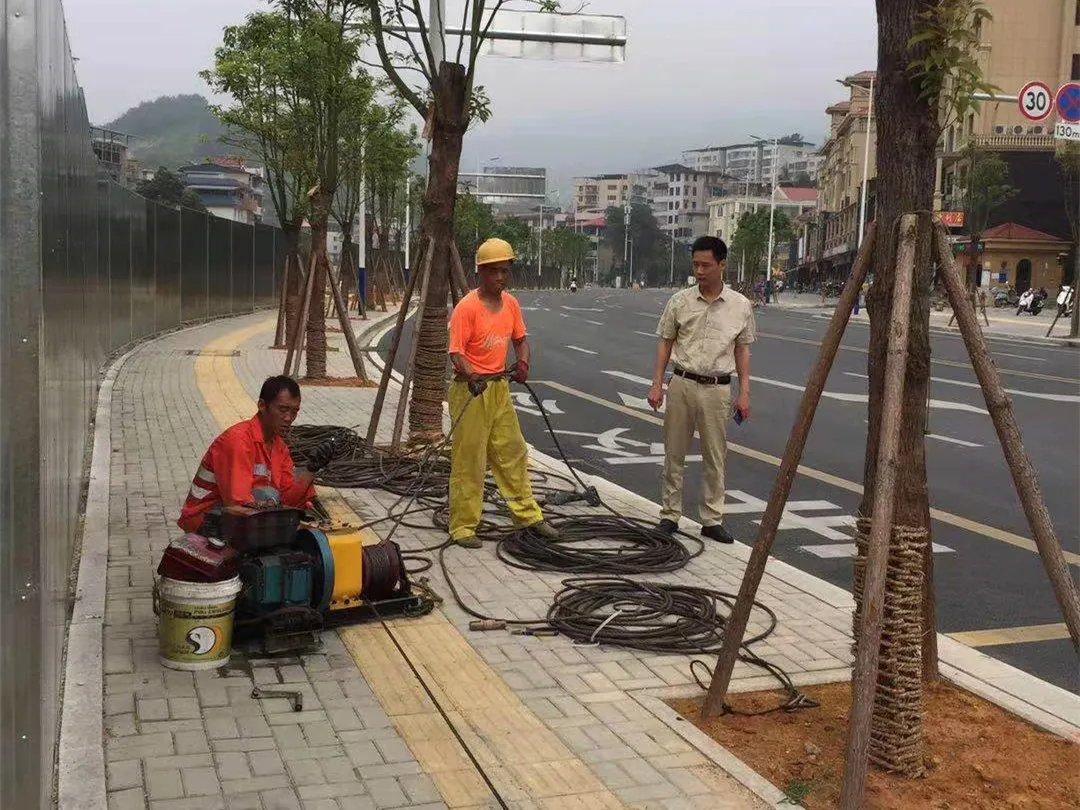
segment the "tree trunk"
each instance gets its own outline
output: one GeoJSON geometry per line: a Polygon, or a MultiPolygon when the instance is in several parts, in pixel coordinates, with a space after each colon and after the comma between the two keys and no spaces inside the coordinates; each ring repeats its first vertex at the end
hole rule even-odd
{"type": "Polygon", "coordinates": [[[304,269],[304,265],[299,256],[299,224],[295,222],[283,222],[281,227],[286,239],[287,261],[291,262],[288,287],[286,293],[286,336],[293,335],[299,318],[304,284],[302,276],[304,269]]]}
{"type": "MultiPolygon", "coordinates": [[[[921,723],[922,542],[929,542],[924,432],[929,373],[929,284],[931,277],[931,227],[924,217],[918,234],[907,365],[901,412],[900,463],[894,531],[890,540],[889,576],[870,752],[871,760],[887,768],[914,775],[922,770],[921,723]]],[[[875,109],[879,111],[878,140],[890,146],[878,155],[878,237],[874,253],[875,280],[866,300],[870,321],[868,433],[864,469],[864,497],[859,511],[869,517],[873,500],[883,402],[885,361],[895,280],[898,223],[901,214],[932,210],[938,130],[936,106],[919,97],[919,86],[908,71],[908,63],[918,55],[908,46],[920,14],[935,6],[935,0],[876,0],[879,38],[875,109]]],[[[861,613],[860,564],[865,565],[865,546],[861,543],[856,564],[856,627],[861,613]]]]}
{"type": "Polygon", "coordinates": [[[424,195],[421,240],[434,239],[430,280],[421,321],[415,332],[418,343],[409,412],[410,443],[441,438],[443,430],[443,402],[446,391],[448,336],[447,325],[447,301],[458,174],[464,133],[467,125],[466,111],[465,70],[462,65],[443,62],[436,85],[428,184],[424,195]]]}
{"type": "Polygon", "coordinates": [[[307,329],[307,349],[306,376],[310,379],[325,379],[327,375],[327,358],[325,297],[326,293],[328,259],[327,250],[327,226],[332,198],[325,190],[319,190],[312,200],[311,230],[312,234],[312,250],[316,258],[313,270],[315,277],[307,329]]]}

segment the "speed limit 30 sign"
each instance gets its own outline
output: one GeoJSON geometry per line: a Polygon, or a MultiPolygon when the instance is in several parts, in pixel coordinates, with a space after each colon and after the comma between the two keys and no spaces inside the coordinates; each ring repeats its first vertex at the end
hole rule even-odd
{"type": "Polygon", "coordinates": [[[1021,90],[1018,97],[1018,101],[1021,113],[1030,120],[1041,121],[1047,118],[1054,110],[1054,95],[1049,86],[1041,81],[1033,81],[1026,84],[1021,90]]]}

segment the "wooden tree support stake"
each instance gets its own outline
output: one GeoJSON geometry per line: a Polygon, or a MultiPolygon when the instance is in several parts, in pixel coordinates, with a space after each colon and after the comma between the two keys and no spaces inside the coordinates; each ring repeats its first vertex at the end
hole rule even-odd
{"type": "Polygon", "coordinates": [[[291,253],[286,252],[283,273],[279,297],[279,305],[275,329],[274,348],[284,348],[287,335],[286,317],[288,288],[290,281],[290,274],[293,257],[291,253]]]}
{"type": "MultiPolygon", "coordinates": [[[[388,355],[385,361],[366,437],[366,442],[369,447],[374,446],[378,427],[394,364],[402,337],[416,278],[416,272],[410,274],[403,295],[403,299],[397,314],[395,328],[388,355]]],[[[428,245],[428,252],[433,251],[433,241],[429,236],[428,245]]],[[[425,251],[422,246],[417,257],[421,258],[425,251]]]]}
{"type": "Polygon", "coordinates": [[[464,297],[471,288],[463,267],[463,263],[458,250],[456,242],[452,241],[451,246],[452,270],[452,277],[456,279],[458,288],[460,292],[460,297],[464,297]]]}
{"type": "Polygon", "coordinates": [[[849,722],[844,774],[839,805],[841,810],[859,810],[863,807],[874,698],[876,693],[889,547],[895,513],[903,400],[908,352],[916,245],[919,227],[918,214],[906,214],[901,219],[884,383],[882,419],[872,505],[871,528],[868,545],[861,620],[852,680],[852,705],[849,722]]]}
{"type": "Polygon", "coordinates": [[[435,247],[433,237],[426,253],[421,278],[420,296],[418,302],[413,340],[410,345],[409,358],[403,374],[400,394],[397,406],[391,444],[391,451],[396,452],[399,446],[404,425],[404,419],[409,397],[425,310],[427,294],[432,273],[432,267],[435,247]]]}
{"type": "Polygon", "coordinates": [[[956,306],[964,297],[963,286],[948,245],[948,235],[940,225],[935,230],[935,246],[948,294],[958,313],[958,325],[992,420],[1037,548],[1053,588],[1074,645],[1080,649],[1080,593],[1070,574],[1039,485],[1037,475],[1025,451],[1010,400],[1005,391],[973,311],[956,306]]]}
{"type": "Polygon", "coordinates": [[[289,342],[287,349],[283,373],[290,376],[294,376],[298,373],[303,344],[306,338],[307,326],[314,285],[316,254],[312,251],[305,283],[303,300],[297,323],[289,342]]]}
{"type": "Polygon", "coordinates": [[[363,380],[367,380],[362,354],[359,349],[339,284],[339,277],[335,276],[333,267],[329,265],[327,269],[334,303],[340,327],[344,335],[351,358],[356,376],[363,380]]]}
{"type": "Polygon", "coordinates": [[[876,228],[875,223],[870,223],[850,276],[843,290],[821,344],[817,359],[809,377],[799,408],[741,585],[739,594],[726,623],[722,647],[703,709],[703,715],[707,717],[722,710],[736,659],[745,634],[747,624],[789,494],[805,447],[816,410],[856,300],[867,273],[873,250],[876,228]]]}

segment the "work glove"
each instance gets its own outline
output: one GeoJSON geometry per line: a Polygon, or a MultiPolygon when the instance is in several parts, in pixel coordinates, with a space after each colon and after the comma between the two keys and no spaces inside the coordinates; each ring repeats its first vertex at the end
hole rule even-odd
{"type": "Polygon", "coordinates": [[[529,367],[528,363],[519,359],[510,370],[510,378],[514,383],[522,384],[526,382],[528,377],[529,367]]]}
{"type": "Polygon", "coordinates": [[[332,437],[315,448],[308,457],[305,464],[307,470],[313,473],[317,473],[327,466],[339,452],[339,442],[336,437],[332,437]]]}

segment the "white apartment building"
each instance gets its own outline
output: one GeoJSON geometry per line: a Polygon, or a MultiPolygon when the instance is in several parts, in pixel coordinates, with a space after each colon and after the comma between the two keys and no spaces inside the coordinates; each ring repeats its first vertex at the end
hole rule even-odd
{"type": "MultiPolygon", "coordinates": [[[[708,202],[708,234],[722,239],[730,245],[738,229],[738,223],[743,214],[769,209],[771,201],[767,195],[750,197],[728,196],[713,199],[708,202]]],[[[785,213],[792,220],[805,212],[814,210],[817,204],[817,190],[810,188],[783,187],[775,189],[776,201],[776,211],[785,213]]]]}
{"type": "Polygon", "coordinates": [[[804,172],[814,184],[821,160],[814,145],[808,142],[774,144],[770,141],[757,141],[723,146],[712,146],[684,151],[681,162],[696,171],[719,171],[755,183],[795,181],[804,172]]]}
{"type": "Polygon", "coordinates": [[[694,238],[708,233],[708,200],[724,195],[726,188],[738,183],[735,179],[719,171],[695,169],[683,164],[670,164],[655,168],[655,178],[652,185],[652,209],[661,230],[677,239],[694,238]]]}

